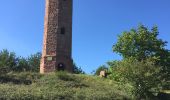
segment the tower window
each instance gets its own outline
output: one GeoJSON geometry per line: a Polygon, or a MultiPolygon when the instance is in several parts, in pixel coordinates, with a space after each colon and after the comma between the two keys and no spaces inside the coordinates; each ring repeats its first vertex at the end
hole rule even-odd
{"type": "Polygon", "coordinates": [[[61,29],[61,34],[65,34],[65,28],[63,26],[61,29]]]}

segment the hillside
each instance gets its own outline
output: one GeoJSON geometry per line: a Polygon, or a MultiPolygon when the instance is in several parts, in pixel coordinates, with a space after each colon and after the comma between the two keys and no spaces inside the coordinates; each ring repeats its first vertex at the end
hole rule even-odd
{"type": "Polygon", "coordinates": [[[122,86],[115,82],[110,80],[94,76],[82,75],[69,74],[64,72],[60,72],[58,73],[52,73],[44,75],[42,75],[35,73],[10,73],[4,76],[1,75],[0,80],[0,99],[32,99],[40,99],[51,100],[55,99],[64,100],[74,100],[78,99],[83,100],[116,100],[128,99],[128,92],[126,88],[128,86],[122,86]]]}

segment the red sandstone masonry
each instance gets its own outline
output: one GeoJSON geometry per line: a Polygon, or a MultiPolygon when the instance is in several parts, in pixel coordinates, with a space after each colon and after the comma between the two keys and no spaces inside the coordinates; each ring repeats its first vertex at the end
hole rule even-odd
{"type": "Polygon", "coordinates": [[[52,72],[59,69],[58,65],[62,63],[64,66],[64,70],[70,72],[74,71],[73,70],[72,52],[72,0],[46,0],[45,15],[44,30],[44,34],[43,49],[40,67],[40,73],[45,73],[52,72]],[[60,33],[62,32],[62,27],[64,30],[64,34],[60,33]]]}

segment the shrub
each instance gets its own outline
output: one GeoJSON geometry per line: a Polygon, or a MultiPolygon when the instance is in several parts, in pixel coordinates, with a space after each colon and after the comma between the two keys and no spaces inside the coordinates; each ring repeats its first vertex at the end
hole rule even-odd
{"type": "Polygon", "coordinates": [[[74,62],[73,65],[73,73],[76,74],[85,74],[85,72],[80,68],[82,67],[78,67],[74,62]]]}
{"type": "Polygon", "coordinates": [[[13,69],[16,65],[17,60],[16,56],[14,52],[8,52],[10,51],[3,49],[5,50],[0,51],[0,69],[2,69],[8,71],[11,69],[13,69]]]}
{"type": "Polygon", "coordinates": [[[131,59],[127,59],[120,61],[119,61],[112,67],[111,68],[111,73],[109,77],[109,78],[113,79],[122,83],[128,83],[132,85],[133,87],[132,93],[134,97],[138,99],[144,98],[146,98],[144,99],[153,97],[153,93],[158,92],[160,91],[162,87],[162,83],[164,82],[162,78],[164,75],[161,73],[162,67],[158,66],[155,66],[154,63],[148,60],[146,61],[142,61],[140,62],[134,59],[130,58],[131,59]]]}
{"type": "Polygon", "coordinates": [[[100,75],[100,72],[104,70],[107,71],[108,68],[104,65],[100,66],[98,67],[100,68],[97,68],[94,74],[96,75],[100,75]]]}

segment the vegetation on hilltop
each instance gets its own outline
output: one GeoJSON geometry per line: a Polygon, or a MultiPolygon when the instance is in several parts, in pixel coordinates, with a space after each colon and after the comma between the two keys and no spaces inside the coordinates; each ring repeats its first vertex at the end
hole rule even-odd
{"type": "MultiPolygon", "coordinates": [[[[130,84],[133,88],[131,91],[133,99],[138,99],[136,100],[143,99],[151,99],[151,100],[155,97],[163,90],[170,90],[170,52],[169,50],[165,48],[167,44],[167,42],[162,40],[158,38],[159,32],[157,27],[155,26],[150,30],[146,27],[143,25],[139,25],[137,29],[134,28],[129,31],[124,32],[118,36],[118,40],[113,46],[113,52],[115,52],[119,54],[123,57],[123,59],[119,61],[109,61],[107,64],[106,68],[108,68],[108,78],[115,81],[119,82],[122,84],[130,84]]],[[[103,67],[99,67],[96,71],[96,74],[99,70],[103,67]]]]}
{"type": "Polygon", "coordinates": [[[85,72],[79,67],[74,64],[74,74],[69,74],[65,72],[60,72],[52,73],[44,75],[39,74],[39,67],[40,63],[41,53],[37,53],[26,58],[22,57],[16,57],[15,53],[4,50],[0,51],[0,99],[25,99],[40,99],[51,100],[56,99],[63,100],[78,100],[82,99],[89,100],[125,100],[129,99],[136,100],[169,100],[170,96],[164,94],[163,96],[162,92],[170,90],[170,51],[165,48],[167,43],[167,42],[162,40],[158,38],[159,33],[158,28],[154,26],[151,30],[143,25],[139,25],[138,29],[132,29],[129,31],[123,32],[118,38],[117,43],[113,45],[113,51],[121,55],[123,59],[119,61],[110,61],[105,65],[100,66],[96,71],[94,75],[99,75],[101,70],[106,70],[107,74],[107,78],[101,78],[97,76],[81,75],[85,72]]]}
{"type": "Polygon", "coordinates": [[[119,85],[115,82],[107,79],[91,76],[79,74],[70,74],[63,72],[52,73],[44,75],[42,75],[35,73],[31,73],[26,72],[22,73],[8,73],[6,77],[10,78],[10,80],[6,81],[2,81],[2,78],[0,78],[0,82],[3,84],[0,84],[0,99],[8,99],[8,100],[12,99],[19,100],[23,99],[25,100],[29,99],[34,100],[55,100],[105,100],[126,100],[130,98],[128,95],[128,84],[123,85],[119,85]]]}

